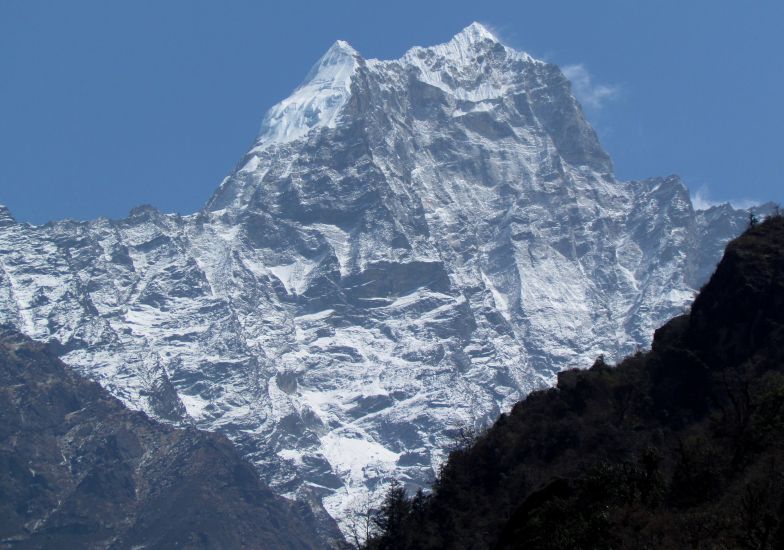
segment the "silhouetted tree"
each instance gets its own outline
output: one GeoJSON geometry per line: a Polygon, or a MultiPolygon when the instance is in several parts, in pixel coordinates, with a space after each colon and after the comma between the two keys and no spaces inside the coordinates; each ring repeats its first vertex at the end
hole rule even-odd
{"type": "Polygon", "coordinates": [[[397,480],[393,480],[378,511],[373,517],[373,524],[381,535],[369,537],[369,547],[381,550],[390,550],[405,547],[405,542],[407,535],[405,528],[405,522],[411,509],[411,502],[407,499],[405,489],[397,480]]]}
{"type": "Polygon", "coordinates": [[[749,210],[748,219],[748,227],[751,228],[755,227],[758,223],[758,218],[752,209],[749,210]]]}

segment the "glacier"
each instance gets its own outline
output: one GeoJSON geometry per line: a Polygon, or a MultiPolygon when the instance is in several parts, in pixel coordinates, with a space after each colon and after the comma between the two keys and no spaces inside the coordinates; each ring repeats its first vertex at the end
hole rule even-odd
{"type": "Polygon", "coordinates": [[[292,95],[268,110],[256,141],[201,211],[185,216],[162,213],[149,205],[135,208],[122,220],[58,221],[39,226],[17,222],[6,208],[0,206],[0,319],[39,341],[53,340],[66,363],[104,386],[127,405],[162,420],[226,433],[278,493],[312,506],[327,540],[349,530],[352,515],[381,494],[390,478],[398,478],[412,488],[427,485],[461,429],[481,427],[531,391],[551,384],[560,369],[589,366],[599,354],[613,360],[649,345],[654,328],[687,307],[719,259],[726,241],[745,228],[749,212],[724,205],[696,211],[684,183],[676,176],[621,182],[560,69],[507,46],[476,22],[442,45],[413,48],[397,60],[365,59],[344,41],[335,42],[292,95]]]}

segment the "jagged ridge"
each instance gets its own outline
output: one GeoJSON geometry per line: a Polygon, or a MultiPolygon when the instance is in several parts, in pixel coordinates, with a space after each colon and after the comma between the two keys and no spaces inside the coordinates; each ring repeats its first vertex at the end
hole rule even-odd
{"type": "Polygon", "coordinates": [[[621,183],[559,69],[503,45],[487,30],[474,24],[444,45],[413,49],[396,61],[367,60],[340,41],[319,61],[301,87],[267,114],[256,143],[200,213],[182,217],[138,207],[125,220],[63,221],[36,227],[18,223],[0,211],[0,318],[37,340],[60,340],[63,359],[131,406],[173,423],[188,423],[227,434],[276,490],[312,504],[329,532],[329,515],[344,520],[368,491],[376,495],[387,479],[401,476],[413,486],[428,483],[457,427],[487,422],[532,390],[553,382],[556,372],[602,354],[613,359],[647,344],[653,328],[688,304],[717,261],[724,243],[744,226],[747,214],[727,207],[695,212],[685,186],[675,177],[621,183]]]}

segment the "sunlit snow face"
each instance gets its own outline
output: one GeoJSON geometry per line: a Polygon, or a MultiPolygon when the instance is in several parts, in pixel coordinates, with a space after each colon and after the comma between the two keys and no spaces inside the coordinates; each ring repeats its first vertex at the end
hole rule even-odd
{"type": "Polygon", "coordinates": [[[292,95],[275,106],[268,112],[262,125],[259,140],[261,147],[273,143],[285,143],[301,138],[316,127],[334,127],[341,108],[351,95],[351,80],[358,67],[358,53],[345,41],[337,41],[313,67],[303,83],[292,95]]]}

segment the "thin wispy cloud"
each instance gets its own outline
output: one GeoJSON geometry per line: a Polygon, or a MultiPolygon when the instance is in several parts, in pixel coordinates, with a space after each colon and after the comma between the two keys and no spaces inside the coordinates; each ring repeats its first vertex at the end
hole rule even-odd
{"type": "Polygon", "coordinates": [[[723,200],[716,200],[711,197],[710,188],[706,185],[702,185],[691,196],[693,207],[697,210],[704,210],[722,204],[729,203],[733,208],[740,209],[747,209],[762,204],[758,200],[747,198],[723,200]]]}
{"type": "Polygon", "coordinates": [[[693,206],[696,210],[705,210],[714,206],[721,204],[721,203],[710,199],[708,187],[703,185],[694,192],[691,197],[693,206]]]}
{"type": "Polygon", "coordinates": [[[515,37],[515,33],[508,28],[508,26],[500,26],[484,21],[477,21],[483,26],[503,44],[510,47],[517,49],[515,37]]]}
{"type": "Polygon", "coordinates": [[[573,93],[582,106],[588,109],[599,112],[605,104],[618,98],[621,92],[621,86],[616,84],[609,84],[597,83],[584,64],[574,64],[562,67],[562,72],[571,83],[573,93]]]}

